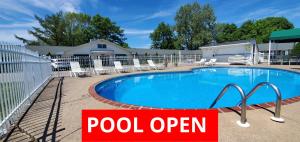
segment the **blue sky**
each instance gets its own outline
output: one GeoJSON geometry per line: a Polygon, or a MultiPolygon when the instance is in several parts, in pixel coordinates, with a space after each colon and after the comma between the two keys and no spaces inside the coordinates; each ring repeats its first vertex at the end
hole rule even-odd
{"type": "MultiPolygon", "coordinates": [[[[181,5],[193,2],[197,0],[0,0],[0,41],[4,41],[16,43],[21,43],[14,38],[14,34],[30,39],[34,38],[26,32],[33,26],[38,26],[38,25],[33,16],[35,15],[42,16],[60,11],[71,12],[81,12],[93,15],[99,13],[100,15],[109,17],[125,30],[126,37],[130,47],[139,48],[149,48],[151,44],[151,40],[149,39],[149,35],[161,21],[173,25],[176,12],[181,5]]],[[[211,4],[215,12],[217,18],[217,22],[234,23],[239,25],[246,20],[251,19],[253,20],[270,16],[286,16],[296,27],[300,27],[300,5],[299,0],[198,0],[199,4],[211,4]]]]}

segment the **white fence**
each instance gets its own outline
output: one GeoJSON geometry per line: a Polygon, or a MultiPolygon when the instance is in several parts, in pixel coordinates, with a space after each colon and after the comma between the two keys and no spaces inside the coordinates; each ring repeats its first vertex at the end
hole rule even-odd
{"type": "Polygon", "coordinates": [[[0,123],[0,134],[2,135],[6,133],[11,126],[11,125],[15,124],[32,102],[36,96],[43,88],[51,78],[52,71],[51,69],[50,60],[39,56],[36,52],[31,51],[22,46],[9,44],[5,43],[0,43],[0,123]]]}
{"type": "MultiPolygon", "coordinates": [[[[294,56],[286,55],[282,55],[274,54],[272,51],[271,56],[271,57],[270,61],[271,65],[300,65],[300,56],[294,56]]],[[[262,63],[268,63],[268,55],[270,54],[266,53],[259,53],[260,61],[262,63]]]]}
{"type": "Polygon", "coordinates": [[[70,76],[70,72],[71,68],[70,66],[70,62],[73,61],[79,62],[81,68],[86,71],[93,73],[94,65],[93,60],[96,59],[100,59],[102,60],[102,64],[105,68],[113,70],[114,66],[113,62],[116,61],[120,61],[123,66],[133,66],[133,59],[139,59],[140,64],[148,65],[147,60],[151,60],[156,64],[164,65],[164,66],[168,67],[177,66],[188,65],[192,65],[197,61],[201,60],[201,55],[197,54],[197,55],[169,55],[147,56],[134,56],[130,57],[126,56],[96,56],[94,57],[86,56],[58,57],[52,58],[51,63],[53,71],[53,76],[57,77],[64,76],[70,76]]]}

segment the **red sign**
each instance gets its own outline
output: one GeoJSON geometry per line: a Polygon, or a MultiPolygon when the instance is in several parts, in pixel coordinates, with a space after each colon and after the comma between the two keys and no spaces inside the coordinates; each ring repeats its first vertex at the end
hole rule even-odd
{"type": "Polygon", "coordinates": [[[137,142],[146,141],[180,141],[184,142],[191,141],[218,141],[218,114],[217,110],[82,110],[82,141],[105,141],[109,142],[116,141],[120,142],[123,141],[139,141],[137,142]]]}

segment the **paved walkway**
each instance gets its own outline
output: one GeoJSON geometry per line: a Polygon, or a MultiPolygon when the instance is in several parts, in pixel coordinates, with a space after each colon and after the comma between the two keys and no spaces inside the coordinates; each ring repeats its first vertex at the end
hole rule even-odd
{"type": "MultiPolygon", "coordinates": [[[[51,140],[71,142],[81,141],[81,110],[86,109],[122,109],[108,104],[102,103],[89,96],[88,91],[89,86],[102,80],[116,76],[123,75],[126,74],[113,74],[111,75],[105,75],[89,77],[75,78],[70,78],[68,77],[63,80],[63,87],[60,88],[58,84],[60,79],[57,78],[52,81],[42,93],[35,103],[25,116],[20,125],[21,129],[15,129],[11,136],[8,139],[12,141],[19,141],[42,140],[46,138],[46,140],[51,140]],[[21,131],[25,129],[25,133],[21,131]],[[59,90],[62,89],[62,94],[59,90]]],[[[248,122],[252,125],[248,128],[242,128],[237,125],[235,121],[239,120],[239,115],[234,112],[224,113],[219,113],[219,141],[223,142],[258,141],[264,141],[280,142],[284,141],[295,142],[299,142],[300,132],[300,102],[282,106],[282,115],[286,122],[284,123],[276,123],[270,120],[271,113],[275,108],[268,108],[269,111],[262,109],[247,111],[247,116],[248,122]]],[[[176,67],[178,68],[168,69],[164,71],[186,70],[192,67],[176,67]]],[[[272,67],[285,68],[299,68],[299,66],[274,66],[272,67]]]]}
{"type": "Polygon", "coordinates": [[[64,137],[60,134],[66,129],[62,125],[61,120],[62,112],[61,114],[62,106],[61,102],[62,98],[62,89],[61,87],[63,83],[63,78],[56,78],[50,82],[40,95],[35,101],[35,102],[26,113],[17,126],[12,131],[12,132],[5,141],[13,141],[17,142],[30,141],[58,141],[64,137]]]}

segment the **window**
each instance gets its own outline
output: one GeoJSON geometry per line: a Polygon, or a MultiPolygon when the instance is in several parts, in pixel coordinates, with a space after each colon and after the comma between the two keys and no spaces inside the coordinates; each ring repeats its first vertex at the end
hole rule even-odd
{"type": "Polygon", "coordinates": [[[98,43],[97,48],[107,48],[106,44],[99,44],[98,43]]]}

